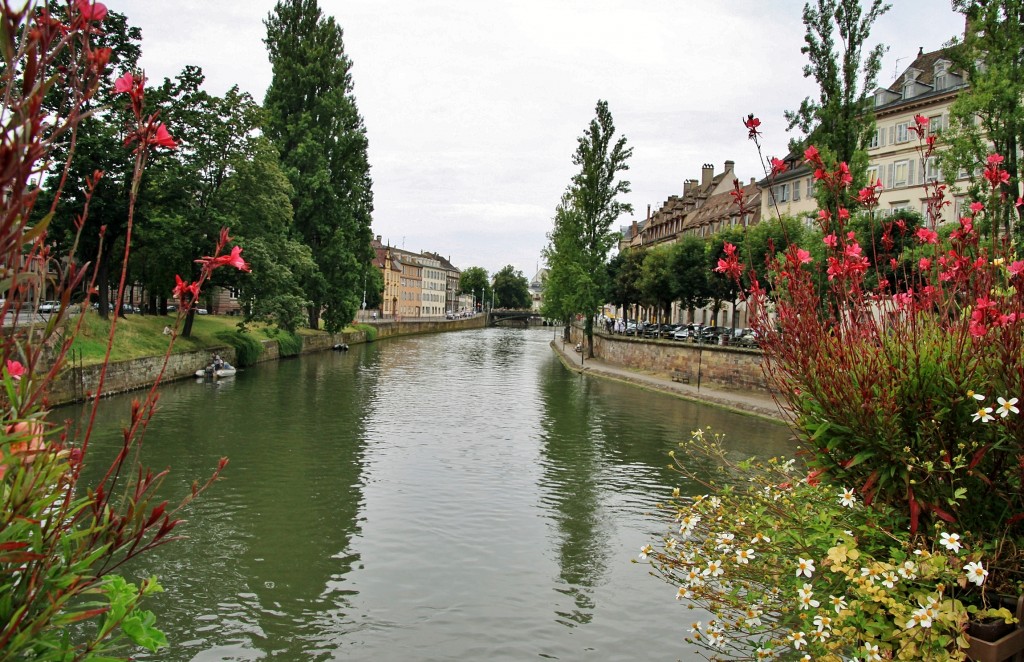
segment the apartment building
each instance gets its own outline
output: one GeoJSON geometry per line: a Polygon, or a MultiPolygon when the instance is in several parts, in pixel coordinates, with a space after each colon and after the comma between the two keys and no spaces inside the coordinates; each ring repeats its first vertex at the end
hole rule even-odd
{"type": "MultiPolygon", "coordinates": [[[[876,130],[869,148],[869,179],[881,181],[883,186],[878,209],[884,215],[908,208],[926,216],[927,208],[923,183],[941,179],[937,157],[923,158],[919,136],[911,129],[918,114],[929,119],[928,132],[939,135],[949,124],[949,107],[967,84],[962,72],[956,71],[946,48],[924,54],[923,48],[903,73],[888,87],[879,87],[874,93],[874,110],[876,117],[876,130]]],[[[942,223],[960,218],[963,201],[962,194],[950,199],[952,203],[943,210],[942,223]]],[[[960,172],[954,184],[953,189],[963,190],[967,188],[968,172],[960,172]]]]}

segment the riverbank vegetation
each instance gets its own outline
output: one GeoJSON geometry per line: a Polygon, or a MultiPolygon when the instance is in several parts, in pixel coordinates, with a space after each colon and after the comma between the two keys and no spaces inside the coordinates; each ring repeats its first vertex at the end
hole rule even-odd
{"type": "MultiPolygon", "coordinates": [[[[641,551],[682,598],[705,609],[707,616],[689,626],[689,639],[714,658],[835,660],[930,659],[995,659],[975,654],[984,644],[970,622],[987,618],[1014,625],[1011,606],[1024,591],[1024,424],[1019,405],[1024,392],[1024,256],[1020,249],[1024,203],[1014,161],[993,149],[1001,144],[998,135],[984,142],[984,155],[961,165],[974,174],[955,221],[941,226],[943,209],[954,202],[948,184],[926,175],[925,164],[941,160],[944,142],[963,139],[930,126],[930,118],[917,114],[907,126],[916,146],[923,219],[879,214],[880,181],[865,177],[872,121],[864,122],[866,92],[819,76],[843,58],[831,52],[834,16],[847,53],[858,51],[882,5],[876,1],[865,15],[856,0],[819,0],[819,11],[805,11],[811,67],[822,87],[822,103],[807,107],[816,125],[809,137],[844,135],[856,138],[856,150],[840,159],[840,147],[802,146],[803,161],[813,174],[818,208],[813,227],[800,242],[783,241],[759,257],[726,239],[717,252],[715,274],[734,283],[760,339],[765,375],[784,405],[802,449],[800,467],[782,460],[764,465],[731,459],[699,430],[676,457],[679,469],[702,494],[673,493],[671,534],[641,551]],[[715,480],[699,479],[689,466],[709,457],[722,469],[715,480]],[[836,118],[858,117],[848,126],[836,118]]],[[[1001,17],[1015,30],[1024,7],[1019,0],[959,4],[970,20],[1001,17]]],[[[788,165],[762,156],[769,186],[788,165]]],[[[760,120],[751,114],[743,123],[760,154],[760,120]]],[[[861,69],[869,79],[876,71],[873,51],[861,69]]],[[[968,152],[950,148],[956,159],[968,152]]]]}

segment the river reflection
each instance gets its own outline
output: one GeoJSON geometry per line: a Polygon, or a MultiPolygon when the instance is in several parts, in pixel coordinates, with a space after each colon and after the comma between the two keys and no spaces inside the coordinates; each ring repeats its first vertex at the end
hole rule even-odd
{"type": "MultiPolygon", "coordinates": [[[[356,660],[687,659],[682,639],[691,615],[672,599],[675,592],[631,562],[639,547],[659,536],[664,526],[648,514],[680,478],[666,469],[669,451],[694,428],[711,425],[744,452],[768,455],[790,451],[784,427],[566,371],[549,350],[550,330],[492,329],[398,339],[256,367],[220,384],[181,382],[162,388],[161,409],[147,434],[145,459],[152,467],[173,469],[164,490],[169,497],[186,493],[190,480],[208,473],[222,454],[232,458],[224,479],[188,512],[187,539],[168,545],[132,569],[140,575],[157,574],[168,590],[150,603],[173,645],[152,660],[356,660]]],[[[119,418],[127,417],[128,397],[106,400],[94,450],[97,456],[114,448],[119,418]]]]}

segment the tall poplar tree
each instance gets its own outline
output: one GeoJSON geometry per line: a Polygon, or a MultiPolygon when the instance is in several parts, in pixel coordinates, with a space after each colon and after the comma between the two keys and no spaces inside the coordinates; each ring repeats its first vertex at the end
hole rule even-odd
{"type": "MultiPolygon", "coordinates": [[[[865,11],[860,0],[816,0],[804,6],[805,44],[801,49],[810,62],[804,67],[804,77],[814,79],[819,87],[819,99],[805,98],[798,110],[785,112],[789,129],[798,128],[806,136],[790,146],[796,150],[813,143],[829,165],[847,162],[855,178],[854,192],[865,182],[868,163],[866,149],[875,128],[872,99],[886,46],[879,45],[865,52],[864,48],[874,22],[891,7],[880,0],[870,0],[865,11]],[[836,32],[840,43],[836,44],[836,32]]],[[[818,187],[820,205],[835,212],[836,205],[850,206],[854,204],[853,198],[838,201],[821,199],[827,192],[827,187],[818,187]]]]}
{"type": "Polygon", "coordinates": [[[372,262],[371,234],[372,195],[365,128],[354,98],[350,72],[351,62],[345,53],[342,30],[332,17],[324,17],[316,0],[280,0],[265,21],[267,31],[266,44],[274,76],[263,103],[267,114],[266,132],[280,153],[283,166],[293,188],[294,226],[312,253],[317,269],[304,279],[310,328],[319,328],[321,316],[327,331],[338,331],[351,321],[361,302],[364,277],[372,262]]]}
{"type": "Polygon", "coordinates": [[[595,117],[579,140],[572,162],[581,169],[573,177],[556,212],[553,231],[549,234],[550,245],[545,251],[550,270],[549,281],[545,286],[545,298],[552,297],[547,309],[563,317],[575,312],[583,315],[590,356],[593,357],[593,318],[607,291],[607,259],[619,236],[611,227],[621,214],[633,212],[630,204],[619,201],[618,196],[630,193],[630,182],[618,178],[621,171],[628,170],[628,160],[633,153],[624,136],[615,137],[615,125],[606,101],[600,100],[596,104],[595,117]]]}

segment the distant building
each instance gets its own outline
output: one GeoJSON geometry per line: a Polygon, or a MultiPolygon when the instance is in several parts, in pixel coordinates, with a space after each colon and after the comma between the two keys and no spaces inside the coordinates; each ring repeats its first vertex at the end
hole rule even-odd
{"type": "Polygon", "coordinates": [[[549,271],[546,267],[539,269],[529,283],[529,288],[531,296],[531,310],[535,312],[540,312],[543,302],[543,287],[548,275],[549,271]]]}

